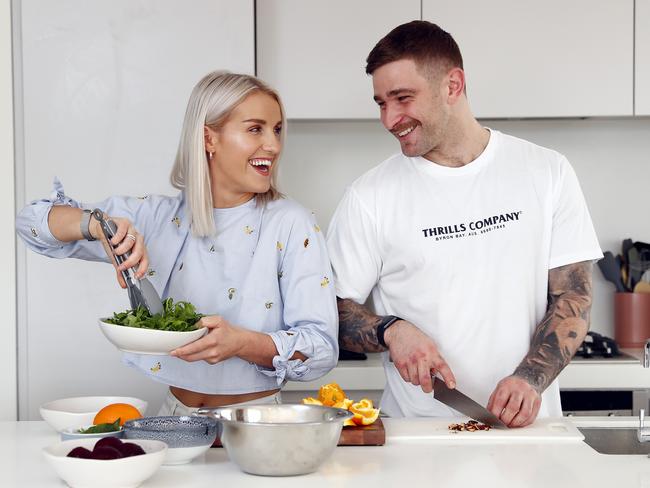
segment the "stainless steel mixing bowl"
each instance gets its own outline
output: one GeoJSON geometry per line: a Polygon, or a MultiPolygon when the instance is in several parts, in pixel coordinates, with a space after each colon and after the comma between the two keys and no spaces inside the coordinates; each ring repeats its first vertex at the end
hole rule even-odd
{"type": "Polygon", "coordinates": [[[312,405],[290,404],[279,405],[254,405],[238,407],[208,408],[199,409],[196,414],[211,417],[221,422],[223,426],[221,440],[231,460],[247,473],[271,476],[284,476],[305,474],[315,471],[330,455],[337,445],[344,421],[354,416],[349,412],[341,409],[312,405]]]}

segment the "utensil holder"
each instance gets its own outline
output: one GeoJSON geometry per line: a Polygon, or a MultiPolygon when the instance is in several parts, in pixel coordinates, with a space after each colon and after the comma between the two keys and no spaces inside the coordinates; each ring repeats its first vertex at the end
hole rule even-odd
{"type": "Polygon", "coordinates": [[[647,339],[650,338],[650,293],[640,293],[627,292],[623,293],[615,293],[614,305],[615,319],[615,339],[620,347],[636,348],[643,347],[647,339]]]}

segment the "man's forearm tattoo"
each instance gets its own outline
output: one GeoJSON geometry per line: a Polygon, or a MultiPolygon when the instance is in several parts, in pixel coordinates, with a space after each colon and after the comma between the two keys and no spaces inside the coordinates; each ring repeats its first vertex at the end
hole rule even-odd
{"type": "Polygon", "coordinates": [[[589,329],[590,313],[592,298],[592,262],[581,262],[549,270],[548,308],[544,317],[537,327],[531,341],[531,346],[528,353],[513,374],[525,379],[541,394],[552,382],[569,362],[584,339],[589,329]]]}
{"type": "Polygon", "coordinates": [[[382,318],[369,311],[366,307],[355,302],[349,299],[341,299],[337,297],[337,301],[339,316],[339,345],[343,349],[354,352],[381,352],[387,349],[380,345],[377,338],[376,329],[382,318]]]}

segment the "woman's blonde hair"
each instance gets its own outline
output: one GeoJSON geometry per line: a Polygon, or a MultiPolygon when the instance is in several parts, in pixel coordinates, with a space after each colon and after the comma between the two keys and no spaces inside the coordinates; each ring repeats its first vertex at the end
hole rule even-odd
{"type": "MultiPolygon", "coordinates": [[[[250,75],[230,73],[225,71],[215,71],[202,78],[193,89],[188,102],[176,158],[170,177],[171,183],[177,189],[184,190],[188,214],[193,234],[199,237],[214,235],[215,229],[208,157],[204,143],[204,127],[218,128],[222,126],[235,108],[250,94],[257,91],[267,94],[276,100],[280,108],[282,120],[281,141],[283,146],[286,127],[285,113],[278,93],[260,80],[250,75]]],[[[257,195],[257,205],[282,197],[277,188],[276,180],[278,156],[272,172],[270,189],[266,193],[257,195]]]]}

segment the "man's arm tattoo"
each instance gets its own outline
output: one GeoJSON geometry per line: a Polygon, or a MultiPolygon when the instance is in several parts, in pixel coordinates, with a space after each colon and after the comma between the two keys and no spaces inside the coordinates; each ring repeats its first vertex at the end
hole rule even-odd
{"type": "Polygon", "coordinates": [[[552,382],[569,362],[587,334],[589,327],[592,298],[592,262],[586,261],[556,268],[549,271],[548,307],[545,316],[536,328],[529,351],[513,374],[527,381],[541,394],[552,382]]]}
{"type": "Polygon", "coordinates": [[[337,297],[337,301],[339,316],[339,344],[342,349],[354,352],[381,352],[387,350],[383,346],[379,344],[376,331],[377,326],[383,318],[374,314],[365,307],[349,299],[342,299],[337,297]]]}

